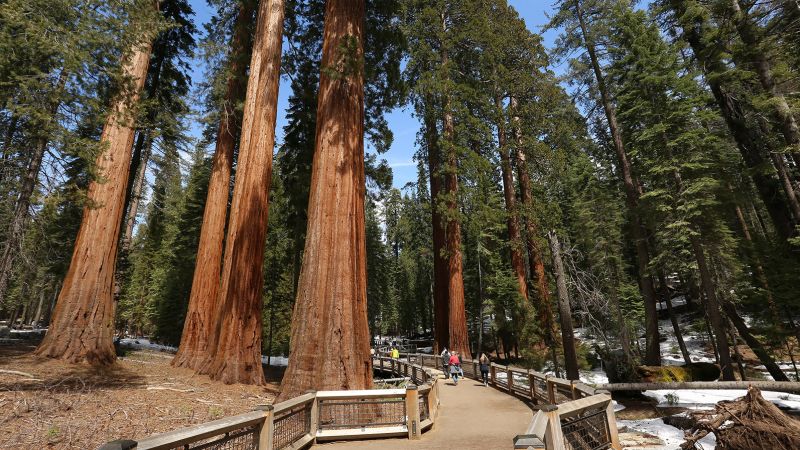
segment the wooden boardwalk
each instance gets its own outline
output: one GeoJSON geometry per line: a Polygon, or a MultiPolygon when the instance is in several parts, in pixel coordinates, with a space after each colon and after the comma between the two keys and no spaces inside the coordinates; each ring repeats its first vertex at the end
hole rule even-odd
{"type": "Polygon", "coordinates": [[[513,447],[513,439],[516,435],[524,434],[533,417],[533,410],[523,401],[491,387],[485,387],[473,379],[462,379],[456,387],[450,380],[440,380],[440,410],[433,428],[423,434],[421,440],[411,441],[405,438],[340,442],[316,444],[313,448],[332,449],[381,449],[385,450],[404,449],[467,449],[484,450],[501,449],[506,450],[513,447]]]}

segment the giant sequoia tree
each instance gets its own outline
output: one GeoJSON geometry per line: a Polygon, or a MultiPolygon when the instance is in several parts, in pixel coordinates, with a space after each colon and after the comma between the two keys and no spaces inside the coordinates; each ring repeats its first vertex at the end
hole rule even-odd
{"type": "Polygon", "coordinates": [[[264,384],[264,377],[261,365],[263,261],[268,216],[269,188],[272,169],[272,155],[274,147],[284,10],[284,0],[262,0],[259,6],[256,34],[254,40],[239,151],[238,166],[226,239],[226,245],[220,285],[213,313],[216,320],[217,331],[212,336],[210,360],[201,370],[215,379],[228,383],[264,384]]]}
{"type": "Polygon", "coordinates": [[[134,132],[131,115],[144,84],[150,57],[152,33],[133,27],[138,33],[131,48],[123,57],[122,71],[126,83],[113,100],[100,141],[106,145],[95,161],[97,173],[102,178],[91,183],[87,194],[91,203],[85,207],[70,265],[62,286],[47,335],[36,351],[38,355],[63,359],[72,362],[88,362],[92,364],[112,364],[116,357],[113,344],[114,326],[114,303],[112,295],[116,262],[116,251],[124,205],[134,132]]]}
{"type": "Polygon", "coordinates": [[[317,121],[316,143],[309,202],[307,235],[293,322],[291,354],[279,400],[294,397],[309,389],[367,389],[372,383],[366,297],[366,272],[364,143],[364,29],[365,1],[328,0],[326,9],[317,121]]]}
{"type": "Polygon", "coordinates": [[[233,32],[224,102],[220,116],[209,184],[190,298],[179,349],[172,364],[180,367],[199,368],[199,364],[207,359],[210,346],[216,339],[217,307],[219,281],[222,268],[223,244],[227,215],[231,173],[236,145],[241,125],[241,112],[238,105],[244,101],[247,88],[247,59],[252,47],[251,30],[255,15],[255,1],[245,0],[240,5],[233,32]]]}

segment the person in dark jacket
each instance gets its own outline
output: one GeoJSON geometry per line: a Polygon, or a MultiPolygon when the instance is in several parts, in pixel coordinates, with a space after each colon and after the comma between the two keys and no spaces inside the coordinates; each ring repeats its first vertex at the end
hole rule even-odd
{"type": "Polygon", "coordinates": [[[488,386],[489,374],[490,359],[488,357],[485,353],[481,353],[479,360],[480,372],[481,372],[482,380],[485,386],[488,386]]]}
{"type": "Polygon", "coordinates": [[[442,369],[444,373],[445,379],[449,379],[449,365],[450,357],[451,355],[447,349],[448,348],[444,348],[440,355],[442,363],[442,369]]]}

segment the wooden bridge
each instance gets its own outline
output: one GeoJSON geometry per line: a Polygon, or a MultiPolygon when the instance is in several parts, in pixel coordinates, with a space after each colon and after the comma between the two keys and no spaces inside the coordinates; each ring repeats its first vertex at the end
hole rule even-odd
{"type": "Polygon", "coordinates": [[[405,354],[399,359],[375,357],[372,364],[375,370],[406,378],[413,384],[404,389],[311,392],[282,403],[260,407],[252,412],[134,441],[113,441],[100,450],[161,450],[171,449],[248,450],[297,449],[310,447],[360,449],[425,449],[429,448],[456,449],[532,449],[536,448],[586,450],[620,448],[610,395],[583,384],[546,376],[541,373],[491,364],[489,387],[477,381],[480,377],[478,361],[463,361],[463,367],[466,377],[458,385],[441,377],[437,368],[439,359],[431,355],[405,354]]]}

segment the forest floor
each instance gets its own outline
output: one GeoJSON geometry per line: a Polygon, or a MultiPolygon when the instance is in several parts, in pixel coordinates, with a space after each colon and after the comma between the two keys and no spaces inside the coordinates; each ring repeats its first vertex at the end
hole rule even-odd
{"type": "Polygon", "coordinates": [[[190,370],[170,367],[171,355],[149,351],[130,351],[111,368],[101,369],[66,364],[60,361],[38,359],[29,354],[35,347],[27,345],[0,346],[0,448],[58,449],[91,449],[115,439],[134,439],[253,410],[256,405],[272,403],[279,387],[280,373],[267,373],[269,384],[264,387],[223,384],[195,374],[190,370]]]}

